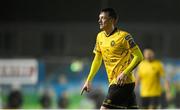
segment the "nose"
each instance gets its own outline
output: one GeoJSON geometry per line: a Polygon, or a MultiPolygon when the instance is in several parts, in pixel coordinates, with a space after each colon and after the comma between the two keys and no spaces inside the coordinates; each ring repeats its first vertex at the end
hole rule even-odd
{"type": "Polygon", "coordinates": [[[99,19],[98,22],[99,24],[101,21],[101,19],[99,19]]]}

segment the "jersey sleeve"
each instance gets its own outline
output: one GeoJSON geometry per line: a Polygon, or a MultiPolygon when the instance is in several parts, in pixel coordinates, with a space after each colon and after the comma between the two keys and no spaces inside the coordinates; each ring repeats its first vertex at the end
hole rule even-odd
{"type": "Polygon", "coordinates": [[[133,50],[138,48],[137,45],[134,40],[132,36],[133,35],[131,35],[127,33],[125,33],[124,36],[123,42],[125,49],[132,51],[133,51],[133,50]]]}
{"type": "Polygon", "coordinates": [[[143,60],[143,56],[139,48],[135,49],[137,50],[132,51],[131,55],[132,54],[133,55],[133,59],[132,59],[130,64],[128,66],[123,72],[126,74],[130,73],[133,69],[137,67],[139,63],[143,60]]]}
{"type": "Polygon", "coordinates": [[[97,52],[100,53],[101,53],[100,46],[98,45],[100,45],[99,41],[99,37],[97,35],[96,42],[93,52],[96,54],[97,52]]]}

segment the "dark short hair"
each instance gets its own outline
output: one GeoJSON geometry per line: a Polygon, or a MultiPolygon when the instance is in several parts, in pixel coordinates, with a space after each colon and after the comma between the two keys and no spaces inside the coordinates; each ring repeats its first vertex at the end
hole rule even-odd
{"type": "Polygon", "coordinates": [[[118,19],[118,15],[117,14],[113,8],[105,8],[101,10],[100,13],[103,12],[104,12],[108,13],[109,17],[110,17],[116,20],[118,19]]]}

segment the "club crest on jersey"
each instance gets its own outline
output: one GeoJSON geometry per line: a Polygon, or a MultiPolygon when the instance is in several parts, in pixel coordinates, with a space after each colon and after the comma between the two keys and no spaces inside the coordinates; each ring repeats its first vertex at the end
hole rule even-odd
{"type": "Polygon", "coordinates": [[[115,41],[113,41],[115,40],[111,41],[111,46],[114,46],[115,45],[115,41]]]}

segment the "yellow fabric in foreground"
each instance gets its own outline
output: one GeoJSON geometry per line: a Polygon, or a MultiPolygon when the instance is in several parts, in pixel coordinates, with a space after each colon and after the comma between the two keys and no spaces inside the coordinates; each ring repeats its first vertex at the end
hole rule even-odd
{"type": "Polygon", "coordinates": [[[163,66],[161,62],[157,60],[152,61],[150,62],[146,60],[142,61],[138,67],[137,73],[139,77],[141,87],[140,85],[140,92],[142,97],[146,97],[159,96],[161,95],[162,90],[160,81],[161,77],[165,77],[163,66]]]}

